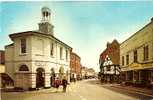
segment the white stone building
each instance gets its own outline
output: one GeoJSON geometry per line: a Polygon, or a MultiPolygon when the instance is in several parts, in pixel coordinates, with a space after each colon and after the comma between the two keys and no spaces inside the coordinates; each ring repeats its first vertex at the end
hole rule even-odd
{"type": "Polygon", "coordinates": [[[15,87],[21,87],[26,90],[30,88],[45,87],[51,87],[51,83],[53,75],[54,72],[56,76],[57,76],[61,78],[65,75],[69,81],[70,67],[70,52],[72,48],[60,40],[55,37],[54,38],[53,30],[53,26],[50,22],[51,12],[49,8],[43,6],[42,11],[42,20],[40,24],[39,22],[39,30],[37,31],[29,31],[17,33],[10,34],[9,36],[13,42],[12,44],[5,46],[5,51],[6,51],[5,55],[6,63],[6,73],[10,76],[11,76],[15,83],[15,87]]]}

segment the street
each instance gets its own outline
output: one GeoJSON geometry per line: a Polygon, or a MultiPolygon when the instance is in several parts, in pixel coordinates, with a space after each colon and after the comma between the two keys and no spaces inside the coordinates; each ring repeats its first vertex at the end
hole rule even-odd
{"type": "MultiPolygon", "coordinates": [[[[12,92],[2,93],[2,100],[73,100],[71,99],[76,100],[136,100],[140,99],[140,95],[136,93],[131,94],[127,92],[125,94],[125,89],[123,93],[121,89],[120,92],[115,91],[110,89],[111,88],[106,88],[106,86],[101,86],[103,85],[99,84],[98,80],[97,80],[91,79],[93,80],[89,80],[79,81],[75,83],[70,83],[72,84],[68,86],[66,94],[62,92],[62,87],[59,88],[59,90],[53,89],[54,88],[48,89],[44,89],[37,91],[18,92],[12,92]]],[[[141,100],[146,100],[145,98],[141,98],[141,100]]]]}

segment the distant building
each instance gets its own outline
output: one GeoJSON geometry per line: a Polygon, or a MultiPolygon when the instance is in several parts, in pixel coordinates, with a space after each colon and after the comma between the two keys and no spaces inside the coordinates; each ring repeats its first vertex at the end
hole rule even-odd
{"type": "Polygon", "coordinates": [[[96,76],[96,73],[94,69],[93,68],[89,68],[84,66],[81,68],[81,73],[82,79],[93,78],[96,76]]]}
{"type": "Polygon", "coordinates": [[[107,45],[107,47],[100,55],[99,61],[100,65],[100,73],[101,81],[104,82],[119,82],[120,69],[119,64],[120,57],[119,56],[119,51],[120,53],[119,48],[120,45],[117,40],[115,40],[111,43],[108,42],[107,45]]]}
{"type": "Polygon", "coordinates": [[[79,79],[81,76],[81,59],[76,53],[72,52],[70,54],[70,67],[71,77],[72,79],[75,78],[79,79]]]}
{"type": "Polygon", "coordinates": [[[9,36],[13,42],[12,44],[8,45],[5,46],[6,72],[14,81],[15,83],[15,87],[20,87],[24,89],[37,88],[43,87],[46,88],[51,87],[51,85],[55,77],[59,77],[61,80],[66,75],[69,82],[70,74],[70,52],[72,48],[60,40],[55,37],[53,31],[54,26],[50,23],[51,12],[49,8],[43,6],[42,11],[42,20],[39,24],[39,30],[35,31],[29,31],[17,33],[10,34],[9,36]]]}
{"type": "Polygon", "coordinates": [[[152,84],[153,86],[153,18],[152,18],[150,23],[149,23],[126,40],[125,41],[121,43],[120,48],[120,64],[122,72],[122,81],[127,82],[125,83],[140,85],[150,86],[152,84]]]}
{"type": "Polygon", "coordinates": [[[8,86],[13,86],[14,82],[13,81],[9,75],[5,73],[5,51],[4,50],[0,50],[0,88],[6,88],[8,86]]]}
{"type": "Polygon", "coordinates": [[[92,68],[88,68],[87,71],[87,77],[90,78],[94,78],[96,75],[95,70],[92,68]]]}
{"type": "Polygon", "coordinates": [[[84,66],[82,67],[81,68],[81,76],[83,79],[87,78],[87,76],[88,68],[84,66]]]}

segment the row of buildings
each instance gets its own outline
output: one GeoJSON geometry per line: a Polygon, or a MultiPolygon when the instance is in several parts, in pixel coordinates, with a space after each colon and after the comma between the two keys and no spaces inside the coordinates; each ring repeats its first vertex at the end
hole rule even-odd
{"type": "Polygon", "coordinates": [[[52,86],[54,81],[57,76],[61,79],[64,77],[68,78],[67,79],[69,83],[71,79],[75,78],[80,79],[82,75],[81,72],[81,59],[77,54],[73,52],[72,47],[71,47],[54,36],[54,29],[53,31],[54,26],[50,23],[51,16],[51,12],[49,8],[45,7],[44,6],[41,10],[42,18],[41,22],[38,24],[39,28],[38,30],[32,31],[28,31],[10,34],[9,36],[13,43],[10,44],[5,46],[5,51],[1,51],[0,54],[0,59],[1,63],[0,67],[2,71],[1,74],[2,87],[6,87],[3,85],[12,85],[17,88],[22,88],[26,90],[30,89],[41,88],[48,88],[52,86]]]}
{"type": "Polygon", "coordinates": [[[101,76],[101,81],[105,80],[106,79],[102,76],[106,76],[108,77],[110,75],[117,76],[119,75],[118,80],[126,84],[131,84],[143,86],[148,86],[148,87],[153,85],[153,17],[150,22],[130,37],[121,43],[119,43],[115,40],[111,43],[107,43],[107,48],[101,53],[99,61],[100,63],[100,68],[101,70],[99,75],[101,76]],[[107,75],[106,74],[108,70],[107,70],[105,74],[105,68],[106,66],[109,70],[108,66],[117,66],[117,68],[114,68],[115,70],[112,69],[113,73],[109,73],[109,75],[107,75]],[[105,64],[107,58],[109,58],[109,59],[111,63],[107,64],[105,64]],[[117,71],[119,72],[118,75],[114,73],[117,71]]]}
{"type": "Polygon", "coordinates": [[[95,78],[97,75],[94,69],[93,68],[89,68],[84,66],[82,67],[81,68],[81,75],[82,79],[95,78]]]}
{"type": "Polygon", "coordinates": [[[94,78],[96,75],[96,73],[94,69],[93,68],[89,68],[84,66],[83,67],[81,63],[81,59],[76,53],[72,52],[71,52],[70,57],[70,78],[73,82],[75,78],[77,80],[78,80],[90,78],[94,78]]]}

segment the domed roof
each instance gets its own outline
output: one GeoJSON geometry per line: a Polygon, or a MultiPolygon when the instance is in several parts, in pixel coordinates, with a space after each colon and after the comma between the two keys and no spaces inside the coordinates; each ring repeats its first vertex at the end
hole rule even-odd
{"type": "Polygon", "coordinates": [[[51,11],[48,7],[44,7],[40,10],[42,10],[42,12],[51,12],[51,11]]]}

